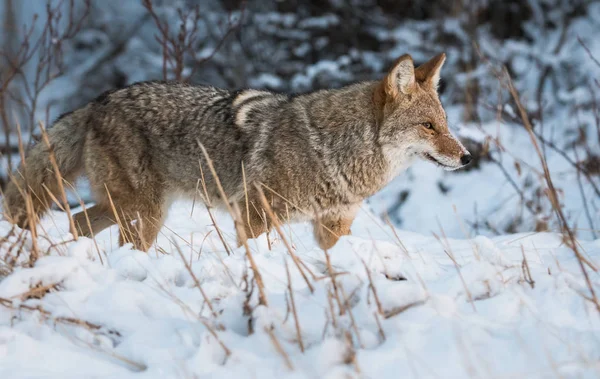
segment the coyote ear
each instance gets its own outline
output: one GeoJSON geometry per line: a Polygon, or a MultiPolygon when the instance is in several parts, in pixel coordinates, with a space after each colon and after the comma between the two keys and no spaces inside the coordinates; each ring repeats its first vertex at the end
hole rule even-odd
{"type": "Polygon", "coordinates": [[[414,64],[411,56],[407,54],[400,57],[396,62],[384,80],[384,86],[386,94],[391,97],[394,98],[398,96],[399,92],[405,94],[409,94],[414,90],[415,82],[414,64]]]}
{"type": "Polygon", "coordinates": [[[421,65],[415,69],[415,74],[417,81],[424,84],[437,91],[438,86],[440,78],[440,72],[445,60],[446,56],[443,52],[433,58],[427,62],[421,65]]]}

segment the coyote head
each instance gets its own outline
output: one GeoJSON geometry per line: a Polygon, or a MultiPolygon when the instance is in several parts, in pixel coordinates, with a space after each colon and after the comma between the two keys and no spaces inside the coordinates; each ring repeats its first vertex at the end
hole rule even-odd
{"type": "Polygon", "coordinates": [[[445,59],[443,52],[415,69],[411,55],[404,55],[398,59],[377,90],[374,97],[378,114],[380,129],[379,140],[388,157],[393,165],[406,165],[416,156],[433,162],[447,170],[455,170],[468,164],[471,160],[471,155],[465,148],[450,132],[447,125],[446,115],[438,97],[437,88],[440,77],[440,71],[445,59]]]}

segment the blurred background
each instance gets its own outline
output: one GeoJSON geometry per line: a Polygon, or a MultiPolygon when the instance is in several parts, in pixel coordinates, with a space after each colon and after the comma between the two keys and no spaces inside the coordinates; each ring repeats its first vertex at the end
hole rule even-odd
{"type": "MultiPolygon", "coordinates": [[[[581,238],[598,238],[600,229],[600,2],[578,0],[325,0],[321,1],[153,0],[0,0],[0,113],[1,185],[6,184],[7,174],[19,163],[19,143],[26,149],[39,138],[39,122],[49,126],[58,115],[83,105],[106,90],[149,79],[173,79],[234,89],[249,87],[299,93],[324,88],[335,88],[357,81],[381,78],[397,57],[409,52],[418,65],[441,51],[447,54],[440,91],[452,131],[457,134],[476,158],[469,168],[448,173],[426,162],[419,162],[364,204],[399,227],[422,233],[442,233],[450,237],[557,231],[562,227],[555,220],[541,163],[533,143],[538,144],[550,170],[563,210],[571,227],[581,238]],[[512,81],[525,111],[521,113],[508,89],[512,81]],[[533,125],[534,138],[525,130],[524,119],[533,125]]],[[[84,179],[77,184],[85,201],[89,200],[84,179]]]]}

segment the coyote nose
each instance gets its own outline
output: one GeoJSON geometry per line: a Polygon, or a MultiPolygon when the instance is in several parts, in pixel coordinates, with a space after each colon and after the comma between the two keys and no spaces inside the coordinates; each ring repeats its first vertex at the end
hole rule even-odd
{"type": "Polygon", "coordinates": [[[464,165],[465,165],[469,164],[472,160],[472,158],[471,154],[467,153],[467,154],[462,155],[461,159],[461,163],[464,165]]]}

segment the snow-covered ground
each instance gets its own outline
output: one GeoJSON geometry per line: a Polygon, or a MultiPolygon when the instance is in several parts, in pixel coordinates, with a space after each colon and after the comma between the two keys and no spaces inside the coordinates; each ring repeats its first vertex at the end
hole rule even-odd
{"type": "MultiPolygon", "coordinates": [[[[182,25],[177,9],[183,5],[187,31],[198,27],[195,43],[184,59],[185,73],[194,72],[191,83],[208,84],[230,89],[255,88],[297,93],[324,88],[336,88],[360,80],[381,79],[399,55],[411,53],[417,65],[444,51],[448,58],[442,70],[440,93],[452,133],[457,133],[475,154],[471,170],[448,173],[423,163],[411,168],[368,202],[377,215],[388,214],[393,224],[405,230],[428,234],[442,225],[448,237],[459,238],[481,234],[490,237],[507,233],[560,230],[546,192],[541,165],[500,72],[507,69],[523,103],[547,161],[567,221],[581,239],[600,238],[600,44],[600,2],[555,0],[533,1],[412,1],[410,7],[397,8],[394,1],[322,1],[323,10],[312,2],[295,2],[292,8],[284,2],[244,1],[244,10],[230,13],[224,5],[241,2],[216,0],[154,1],[159,18],[170,25],[174,34],[182,25]],[[243,21],[240,29],[224,40],[229,22],[239,17],[243,21]],[[193,4],[201,5],[201,21],[194,18],[193,4]]],[[[29,98],[36,79],[39,55],[48,50],[43,43],[13,85],[11,98],[27,98],[26,103],[3,102],[8,120],[18,116],[24,141],[31,141],[39,132],[38,120],[49,124],[64,112],[73,111],[107,90],[143,80],[163,78],[164,53],[155,19],[148,14],[141,1],[104,1],[94,1],[81,31],[60,43],[53,40],[52,49],[59,49],[63,66],[34,101],[29,98]],[[30,92],[21,86],[30,83],[30,92]]],[[[31,47],[44,30],[47,1],[0,2],[0,13],[10,16],[4,6],[12,3],[16,25],[33,26],[31,47]]],[[[84,2],[49,0],[56,7],[64,9],[52,28],[60,35],[68,25],[68,5],[76,4],[84,14],[84,2]]],[[[13,165],[18,162],[16,122],[9,127],[13,165]]],[[[3,38],[16,46],[25,36],[9,27],[3,38]]],[[[8,176],[7,155],[0,156],[0,182],[8,176]]],[[[92,201],[83,182],[79,194],[87,201],[92,201]]],[[[173,67],[168,63],[167,78],[175,78],[173,67]]],[[[0,150],[6,142],[0,134],[0,150]]]]}
{"type": "MultiPolygon", "coordinates": [[[[38,247],[44,254],[32,268],[16,268],[0,281],[0,378],[80,378],[87,377],[188,378],[400,378],[596,378],[600,376],[600,313],[595,309],[574,254],[555,233],[518,234],[492,238],[447,239],[438,227],[435,236],[392,229],[364,208],[353,225],[352,236],[345,237],[329,252],[330,266],[323,251],[316,247],[308,223],[283,227],[308,280],[304,279],[281,239],[274,232],[249,241],[253,257],[264,282],[266,306],[258,305],[258,292],[244,249],[235,249],[233,225],[227,214],[216,214],[217,223],[233,252],[229,256],[203,207],[189,202],[176,202],[156,244],[148,254],[118,246],[116,226],[96,236],[97,244],[87,238],[71,241],[66,216],[56,211],[43,220],[38,247]]],[[[32,240],[26,239],[22,250],[10,223],[0,221],[0,261],[15,257],[21,262],[27,261],[32,240]]],[[[580,247],[590,263],[600,268],[600,241],[580,241],[580,247]]],[[[587,268],[596,293],[600,293],[600,275],[587,268]]]]}

